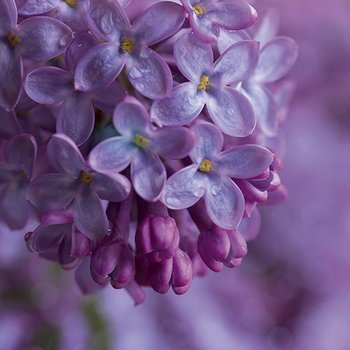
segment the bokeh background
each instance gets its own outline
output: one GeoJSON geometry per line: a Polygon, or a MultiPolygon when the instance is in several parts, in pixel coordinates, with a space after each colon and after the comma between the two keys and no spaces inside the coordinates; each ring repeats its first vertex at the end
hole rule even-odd
{"type": "Polygon", "coordinates": [[[22,235],[1,228],[0,243],[0,350],[39,350],[43,349],[88,350],[131,350],[135,349],[194,350],[310,350],[350,350],[350,187],[349,183],[350,165],[350,0],[256,0],[255,5],[259,9],[273,6],[281,11],[281,34],[290,36],[296,40],[300,49],[299,59],[289,77],[298,83],[287,121],[283,127],[286,139],[285,167],[281,176],[289,191],[289,199],[278,207],[262,207],[263,227],[257,240],[249,244],[249,254],[237,270],[225,270],[219,274],[210,273],[206,278],[195,280],[191,289],[186,295],[179,297],[172,295],[161,296],[148,292],[146,304],[136,307],[124,292],[107,289],[94,296],[82,298],[70,273],[62,273],[52,264],[40,260],[26,251],[22,235]]]}

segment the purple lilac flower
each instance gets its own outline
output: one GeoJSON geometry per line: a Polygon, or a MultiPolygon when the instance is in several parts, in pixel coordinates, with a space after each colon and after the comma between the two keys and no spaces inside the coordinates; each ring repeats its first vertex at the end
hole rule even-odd
{"type": "Polygon", "coordinates": [[[255,9],[243,0],[217,0],[213,1],[207,0],[181,0],[182,3],[188,15],[191,26],[195,34],[202,40],[206,42],[211,42],[219,36],[220,28],[223,28],[231,30],[237,30],[246,28],[250,26],[255,22],[257,15],[255,9]]]}
{"type": "Polygon", "coordinates": [[[166,173],[164,165],[160,159],[160,156],[166,158],[173,159],[177,159],[185,157],[193,147],[194,141],[193,135],[189,129],[184,127],[167,127],[156,129],[152,125],[148,113],[142,105],[135,99],[131,97],[127,97],[124,102],[120,103],[117,107],[114,114],[113,121],[115,127],[122,136],[113,137],[106,140],[95,147],[90,154],[89,158],[89,162],[92,168],[98,171],[123,171],[131,162],[131,178],[135,191],[143,198],[150,201],[156,201],[160,196],[166,180],[166,173]]]}
{"type": "Polygon", "coordinates": [[[13,136],[14,136],[20,132],[20,129],[16,115],[14,111],[9,111],[9,112],[4,109],[0,107],[0,136],[6,138],[13,136]]]}
{"type": "Polygon", "coordinates": [[[13,109],[20,98],[22,79],[22,57],[39,61],[44,61],[59,55],[63,52],[73,36],[69,27],[55,19],[47,17],[42,17],[30,18],[17,25],[17,9],[14,0],[0,0],[0,7],[1,8],[0,21],[0,107],[9,110],[13,109]]]}
{"type": "Polygon", "coordinates": [[[42,211],[66,209],[69,205],[73,209],[74,223],[79,230],[93,240],[99,240],[107,234],[108,230],[108,221],[101,199],[112,201],[120,201],[126,198],[130,190],[130,183],[124,176],[116,173],[108,172],[96,172],[90,170],[76,145],[66,135],[56,134],[51,139],[47,148],[48,157],[51,164],[58,173],[45,174],[32,181],[28,189],[27,196],[28,200],[36,207],[42,211]]]}
{"type": "Polygon", "coordinates": [[[165,61],[154,51],[148,47],[157,43],[172,35],[182,26],[185,16],[182,7],[174,3],[166,1],[153,5],[138,18],[132,26],[123,10],[118,3],[108,0],[99,1],[95,0],[90,0],[87,16],[89,25],[93,32],[105,42],[90,50],[78,64],[75,76],[75,86],[77,90],[86,91],[92,91],[99,87],[106,86],[114,80],[125,66],[129,80],[135,89],[148,98],[157,99],[169,95],[172,84],[172,77],[171,72],[165,61]],[[157,21],[158,25],[154,27],[154,21],[157,21]],[[158,18],[163,18],[159,22],[158,18]]]}
{"type": "Polygon", "coordinates": [[[243,194],[231,178],[246,179],[252,178],[264,172],[273,161],[273,154],[265,148],[255,145],[244,145],[221,152],[223,145],[223,137],[219,129],[207,122],[198,122],[192,129],[197,137],[197,142],[190,154],[193,164],[177,172],[168,179],[163,194],[162,199],[168,208],[175,209],[189,208],[198,202],[200,198],[204,197],[207,213],[214,223],[224,229],[236,229],[242,218],[245,204],[243,194]]]}
{"type": "Polygon", "coordinates": [[[125,96],[125,92],[117,82],[114,82],[105,88],[101,88],[91,93],[79,91],[75,91],[74,84],[74,72],[79,61],[89,49],[98,43],[97,39],[86,31],[77,36],[70,44],[66,52],[66,63],[68,70],[64,70],[56,67],[44,67],[33,70],[27,77],[25,83],[25,89],[30,98],[41,104],[53,104],[62,103],[58,112],[57,119],[57,132],[66,134],[78,145],[84,143],[90,136],[93,130],[95,121],[93,104],[103,110],[107,113],[113,110],[116,105],[125,96]]]}
{"type": "Polygon", "coordinates": [[[0,162],[0,191],[1,197],[0,204],[1,212],[0,216],[8,225],[11,229],[19,229],[24,227],[27,222],[29,214],[29,204],[26,199],[26,191],[33,173],[37,152],[37,145],[35,140],[31,135],[25,134],[20,134],[11,138],[6,144],[3,151],[5,162],[0,162]]]}
{"type": "Polygon", "coordinates": [[[195,34],[185,34],[179,38],[174,47],[174,54],[178,68],[185,77],[191,81],[174,87],[169,97],[154,102],[151,109],[151,116],[165,125],[182,125],[190,123],[197,117],[206,105],[210,118],[224,133],[232,136],[243,137],[251,134],[255,127],[256,121],[253,109],[249,101],[244,95],[228,85],[235,85],[249,78],[255,69],[259,58],[259,43],[255,41],[246,41],[238,43],[232,46],[213,64],[213,52],[210,45],[198,41],[195,34]]]}

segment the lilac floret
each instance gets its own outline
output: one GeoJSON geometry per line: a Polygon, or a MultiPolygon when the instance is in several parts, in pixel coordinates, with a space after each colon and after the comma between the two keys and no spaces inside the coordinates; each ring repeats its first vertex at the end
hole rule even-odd
{"type": "Polygon", "coordinates": [[[255,41],[244,41],[233,46],[229,49],[213,64],[213,53],[210,45],[199,42],[194,34],[183,34],[175,44],[174,53],[177,65],[182,74],[191,81],[173,87],[170,97],[154,102],[151,109],[151,116],[165,125],[182,125],[190,123],[199,115],[205,105],[212,120],[224,133],[232,136],[243,137],[251,134],[255,127],[256,120],[253,109],[248,99],[241,93],[228,85],[235,85],[247,79],[255,70],[259,57],[259,43],[255,41]]]}

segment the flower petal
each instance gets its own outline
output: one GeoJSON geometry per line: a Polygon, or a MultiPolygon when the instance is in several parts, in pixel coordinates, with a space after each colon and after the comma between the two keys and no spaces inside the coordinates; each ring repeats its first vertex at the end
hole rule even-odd
{"type": "Polygon", "coordinates": [[[214,123],[220,128],[223,133],[231,136],[244,137],[250,135],[254,129],[256,124],[256,120],[253,108],[248,99],[241,93],[229,87],[226,87],[221,90],[212,90],[207,102],[207,106],[209,114],[214,123]]]}
{"type": "Polygon", "coordinates": [[[147,111],[143,105],[136,99],[132,97],[126,97],[124,101],[120,103],[114,111],[113,120],[114,125],[118,132],[122,134],[127,136],[132,137],[137,133],[143,133],[148,130],[148,124],[150,124],[150,118],[147,111]]]}
{"type": "Polygon", "coordinates": [[[139,56],[131,57],[126,61],[126,69],[130,82],[138,92],[151,99],[160,99],[170,95],[173,82],[172,75],[169,67],[161,56],[151,49],[144,47],[139,56]]]}
{"type": "Polygon", "coordinates": [[[26,134],[22,134],[15,136],[8,141],[4,149],[4,155],[6,160],[12,169],[17,170],[21,170],[25,172],[28,177],[31,177],[31,173],[32,174],[37,153],[37,145],[36,141],[32,135],[26,134]]]}
{"type": "Polygon", "coordinates": [[[76,145],[74,143],[68,136],[61,134],[54,134],[48,143],[47,150],[48,158],[51,164],[57,171],[61,172],[65,172],[76,177],[78,177],[81,171],[85,170],[86,166],[85,161],[76,145]]]}
{"type": "Polygon", "coordinates": [[[71,270],[75,268],[79,263],[80,259],[75,257],[71,255],[72,244],[72,240],[71,233],[70,235],[66,235],[59,246],[58,253],[58,261],[63,270],[71,270]]]}
{"type": "Polygon", "coordinates": [[[57,118],[57,133],[63,133],[70,137],[78,146],[84,143],[91,135],[94,127],[95,117],[94,109],[92,105],[90,97],[88,94],[76,91],[66,99],[60,108],[57,118]]]}
{"type": "Polygon", "coordinates": [[[274,159],[274,155],[266,148],[256,145],[242,145],[223,152],[220,155],[215,163],[222,174],[226,175],[233,178],[242,178],[246,179],[255,177],[263,173],[270,166],[274,159]]]}
{"type": "Polygon", "coordinates": [[[96,35],[105,39],[112,39],[119,36],[120,30],[130,30],[130,24],[128,18],[120,5],[117,1],[109,0],[90,0],[88,8],[86,12],[87,19],[89,26],[96,35]]]}
{"type": "Polygon", "coordinates": [[[86,31],[81,33],[77,35],[74,39],[69,45],[65,54],[65,62],[68,69],[73,72],[76,68],[79,62],[88,51],[93,47],[99,44],[97,38],[90,32],[86,31]]]}
{"type": "Polygon", "coordinates": [[[24,84],[25,90],[29,97],[40,104],[56,104],[63,101],[73,90],[75,88],[72,84],[73,77],[71,73],[56,67],[43,67],[34,70],[30,73],[28,75],[24,84]]]}
{"type": "Polygon", "coordinates": [[[106,200],[113,202],[119,202],[125,199],[129,194],[131,189],[131,185],[128,179],[123,175],[112,172],[106,173],[94,173],[93,176],[94,179],[93,182],[94,189],[100,198],[106,200]]]}
{"type": "Polygon", "coordinates": [[[0,0],[0,6],[1,10],[0,15],[0,34],[1,36],[8,33],[11,29],[16,27],[17,21],[17,9],[16,4],[14,0],[0,0]]]}
{"type": "Polygon", "coordinates": [[[98,144],[91,152],[89,156],[89,163],[94,170],[103,172],[112,170],[115,171],[120,171],[126,168],[130,163],[132,159],[134,154],[135,148],[125,137],[112,137],[98,144]]]}
{"type": "Polygon", "coordinates": [[[205,179],[204,175],[199,173],[197,165],[192,165],[182,169],[171,176],[167,181],[162,196],[162,200],[167,207],[171,209],[183,209],[188,208],[192,206],[204,195],[205,191],[205,179]]]}
{"type": "Polygon", "coordinates": [[[20,133],[20,128],[16,115],[14,111],[8,112],[4,109],[0,107],[0,136],[5,137],[10,137],[20,133]]]}
{"type": "Polygon", "coordinates": [[[191,81],[198,80],[203,73],[207,73],[211,71],[213,66],[213,52],[211,46],[202,42],[198,39],[194,33],[186,33],[181,36],[176,42],[174,46],[174,56],[178,67],[180,71],[185,77],[191,81]]]}
{"type": "Polygon", "coordinates": [[[298,55],[298,48],[294,40],[290,38],[280,36],[282,37],[277,37],[268,42],[262,50],[260,57],[260,61],[254,75],[254,79],[260,82],[269,83],[279,80],[283,77],[288,73],[295,63],[298,55]]]}
{"type": "Polygon", "coordinates": [[[259,42],[251,40],[244,40],[236,43],[226,50],[220,58],[216,62],[214,68],[215,73],[221,74],[222,83],[226,85],[231,85],[247,79],[252,75],[257,65],[259,60],[259,56],[260,48],[259,42]]]}
{"type": "Polygon", "coordinates": [[[70,232],[72,228],[72,224],[52,224],[48,225],[42,224],[33,231],[31,241],[32,239],[32,246],[35,251],[39,253],[47,250],[55,246],[66,234],[70,232]]]}
{"type": "Polygon", "coordinates": [[[225,229],[236,229],[243,217],[245,204],[243,194],[235,183],[230,179],[225,177],[221,178],[217,177],[211,177],[206,191],[205,192],[205,203],[208,215],[215,224],[225,229]]]}
{"type": "Polygon", "coordinates": [[[86,55],[82,58],[77,66],[75,74],[75,89],[83,91],[92,91],[106,86],[113,82],[116,79],[123,67],[125,62],[125,56],[119,54],[119,46],[114,44],[104,43],[90,49],[86,55]]]}
{"type": "Polygon", "coordinates": [[[125,98],[126,94],[125,90],[117,82],[113,82],[109,85],[107,87],[96,90],[91,97],[94,105],[99,109],[108,114],[113,115],[115,108],[121,101],[121,100],[125,98]]]}
{"type": "Polygon", "coordinates": [[[72,201],[76,194],[76,185],[74,180],[69,176],[62,174],[45,174],[32,181],[29,186],[27,192],[27,199],[37,208],[42,211],[56,210],[65,209],[72,201]]]}
{"type": "Polygon", "coordinates": [[[74,212],[74,222],[78,229],[90,239],[94,241],[98,241],[102,239],[108,232],[108,220],[105,211],[101,202],[97,195],[94,191],[91,191],[89,187],[82,189],[78,196],[75,199],[73,204],[74,212]]]}
{"type": "Polygon", "coordinates": [[[220,30],[220,35],[217,41],[218,49],[220,55],[222,55],[229,47],[238,42],[245,40],[251,40],[250,36],[247,32],[242,30],[238,31],[232,31],[221,29],[220,30]]]}
{"type": "Polygon", "coordinates": [[[22,62],[21,58],[18,58],[14,50],[7,44],[0,39],[0,107],[1,107],[8,111],[12,110],[16,105],[20,97],[22,82],[22,62]]]}
{"type": "Polygon", "coordinates": [[[157,129],[152,135],[150,146],[154,152],[158,154],[162,157],[172,159],[180,159],[186,157],[195,145],[195,138],[193,134],[190,129],[184,127],[170,126],[157,129]]]}
{"type": "Polygon", "coordinates": [[[58,8],[57,3],[56,1],[52,1],[32,0],[23,0],[19,6],[18,4],[18,11],[21,16],[32,16],[44,14],[48,13],[58,8]]]}
{"type": "Polygon", "coordinates": [[[72,235],[71,255],[78,258],[85,257],[90,255],[91,248],[90,245],[90,241],[86,236],[81,233],[74,227],[73,226],[72,235]]]}
{"type": "Polygon", "coordinates": [[[151,108],[151,117],[159,121],[165,125],[184,125],[193,121],[201,112],[204,106],[204,102],[202,96],[198,93],[196,84],[191,83],[186,83],[175,86],[173,89],[170,96],[164,99],[154,101],[151,108]]]}
{"type": "Polygon", "coordinates": [[[243,88],[251,102],[254,109],[258,124],[264,134],[270,137],[276,136],[278,127],[277,110],[276,102],[274,98],[267,88],[266,88],[261,84],[257,84],[251,83],[249,84],[243,84],[243,88]]]}
{"type": "Polygon", "coordinates": [[[47,60],[55,57],[63,53],[69,43],[72,39],[72,32],[68,26],[57,20],[49,17],[39,16],[38,17],[26,19],[19,24],[18,29],[18,35],[21,37],[22,41],[18,47],[22,55],[26,58],[38,61],[47,60]]]}
{"type": "Polygon", "coordinates": [[[182,6],[169,1],[157,3],[149,7],[133,24],[133,30],[138,34],[142,36],[142,40],[149,46],[159,42],[169,37],[178,31],[181,27],[185,19],[185,13],[182,6]]]}
{"type": "Polygon", "coordinates": [[[214,125],[210,123],[202,121],[198,121],[191,129],[194,133],[196,137],[196,141],[195,145],[190,154],[191,160],[199,165],[204,159],[213,160],[218,156],[222,149],[224,141],[223,136],[220,130],[214,125]]]}
{"type": "Polygon", "coordinates": [[[159,197],[164,186],[166,179],[166,172],[163,164],[157,155],[153,153],[145,151],[138,150],[136,155],[131,164],[131,177],[134,188],[138,195],[144,199],[148,201],[156,201],[159,197]]]}

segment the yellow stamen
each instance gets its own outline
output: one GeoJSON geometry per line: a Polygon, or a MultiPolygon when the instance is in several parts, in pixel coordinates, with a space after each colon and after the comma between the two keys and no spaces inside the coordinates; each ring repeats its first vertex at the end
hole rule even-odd
{"type": "Polygon", "coordinates": [[[202,75],[200,82],[198,86],[198,90],[202,90],[206,91],[209,87],[210,80],[209,82],[209,77],[205,75],[202,75]]]}
{"type": "Polygon", "coordinates": [[[85,184],[90,184],[92,182],[93,178],[93,177],[89,172],[83,171],[82,171],[80,175],[80,181],[85,184]]]}
{"type": "Polygon", "coordinates": [[[63,0],[63,2],[64,2],[69,6],[72,8],[74,8],[77,4],[79,0],[63,0]]]}
{"type": "Polygon", "coordinates": [[[140,134],[136,134],[134,139],[134,143],[135,143],[137,147],[142,148],[146,148],[149,142],[149,140],[141,135],[140,134]]]}
{"type": "Polygon", "coordinates": [[[132,54],[134,50],[134,43],[135,43],[134,39],[124,36],[123,36],[121,40],[120,50],[124,53],[127,53],[132,54]]]}
{"type": "Polygon", "coordinates": [[[193,7],[196,15],[198,16],[200,15],[204,15],[205,13],[205,11],[202,5],[198,4],[195,4],[193,7]]]}
{"type": "Polygon", "coordinates": [[[20,37],[11,32],[9,32],[7,36],[7,38],[10,43],[13,47],[15,47],[21,43],[22,41],[20,37]]]}
{"type": "Polygon", "coordinates": [[[210,160],[204,159],[201,163],[199,169],[202,172],[207,173],[211,171],[212,169],[212,162],[210,160]]]}

